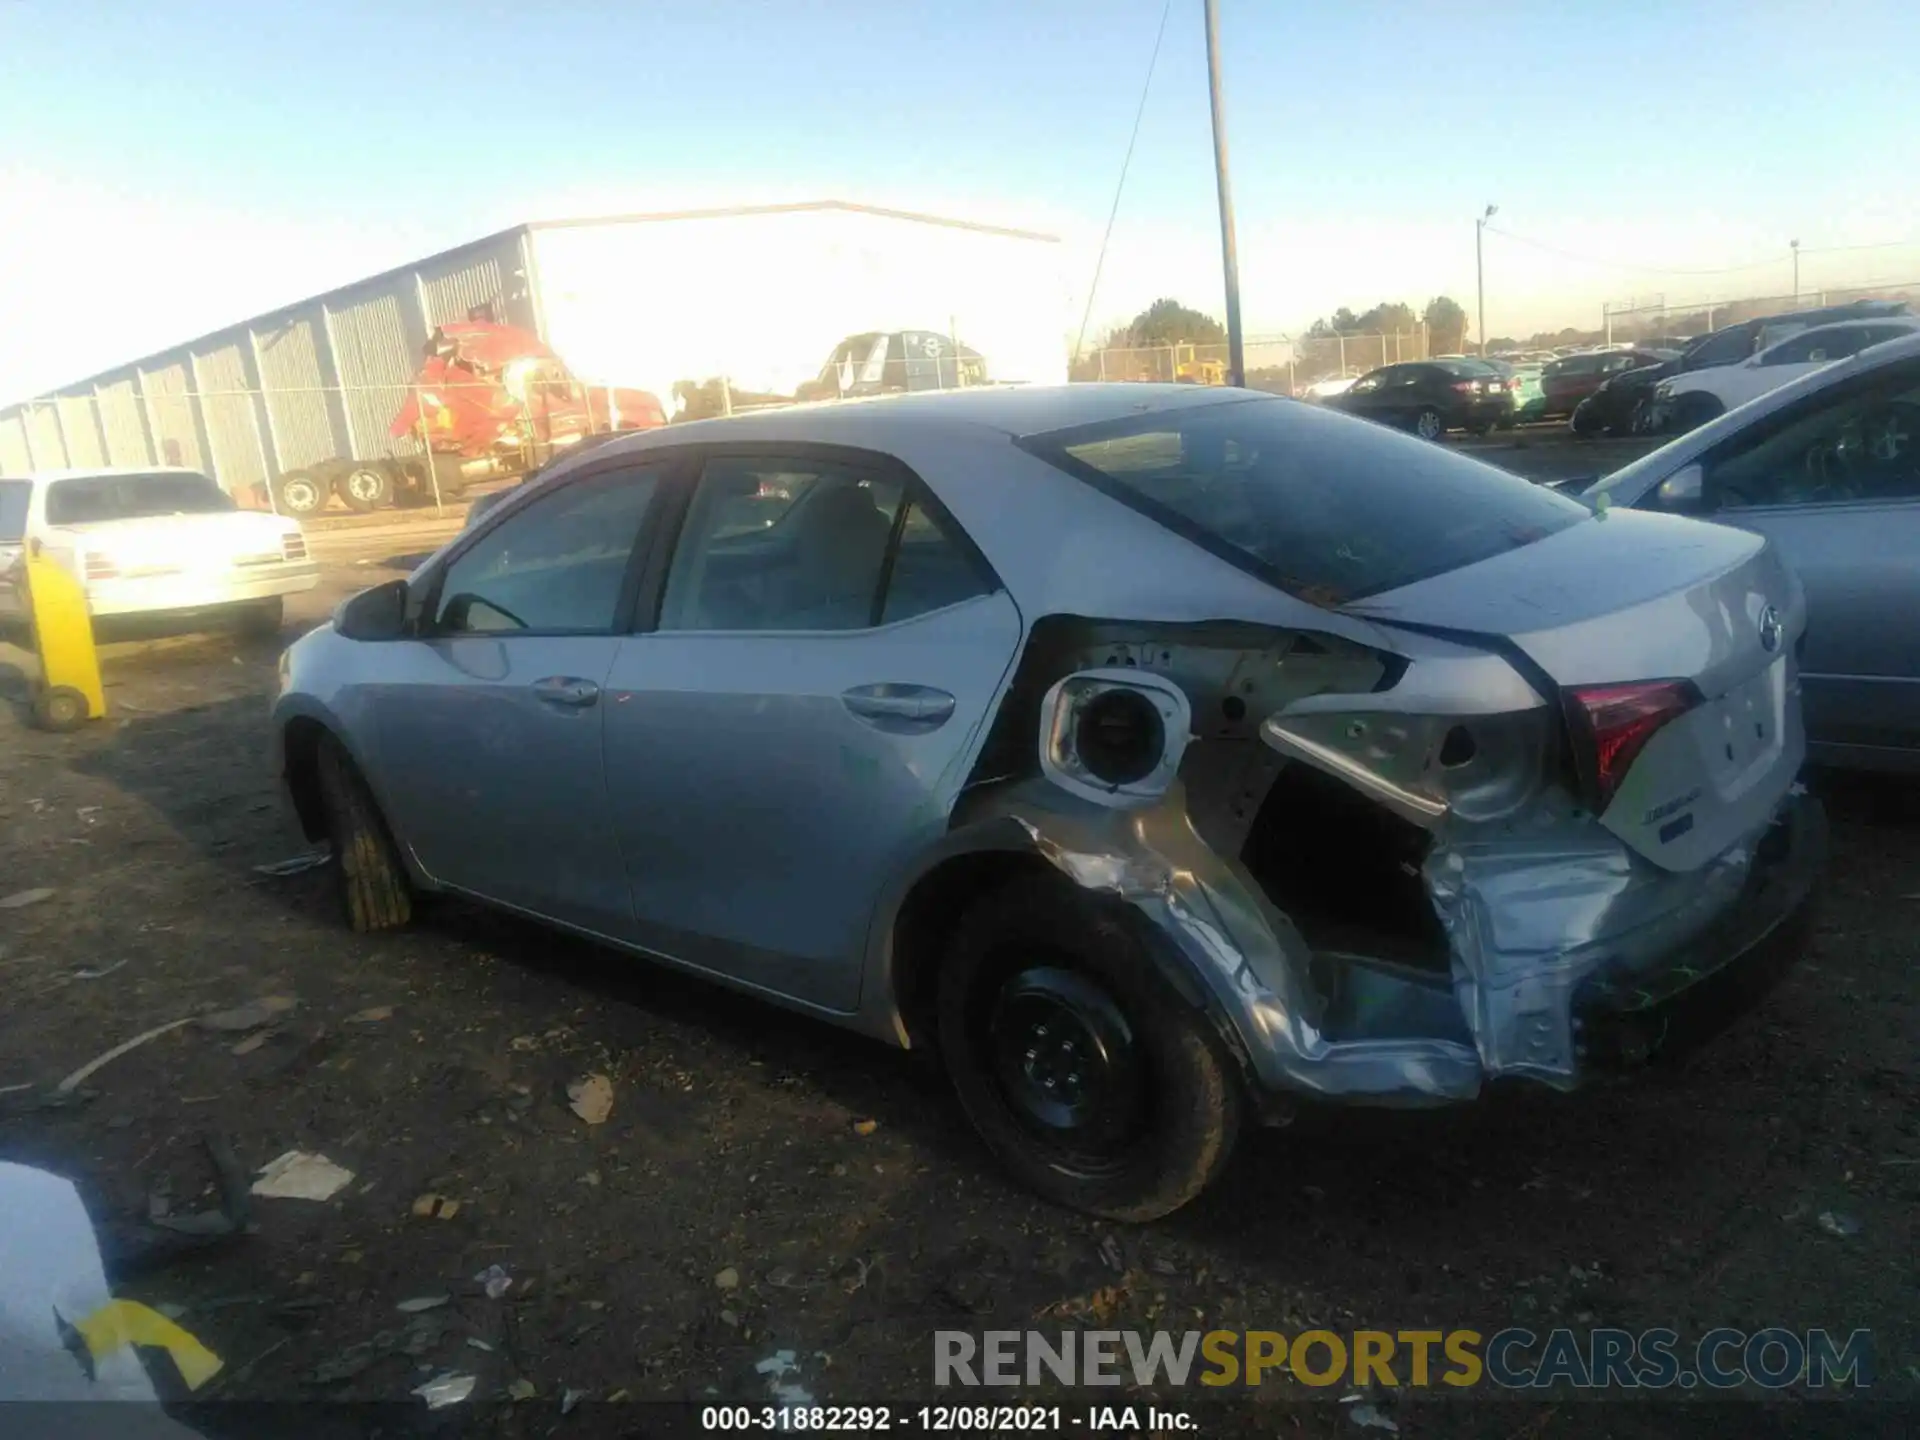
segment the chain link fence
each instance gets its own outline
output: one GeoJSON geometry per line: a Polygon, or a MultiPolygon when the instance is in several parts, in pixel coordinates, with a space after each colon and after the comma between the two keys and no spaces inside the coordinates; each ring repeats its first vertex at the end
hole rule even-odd
{"type": "Polygon", "coordinates": [[[1790,311],[1842,305],[1861,300],[1905,301],[1920,312],[1920,280],[1853,287],[1804,290],[1797,294],[1740,297],[1705,300],[1670,300],[1665,296],[1637,297],[1607,304],[1604,310],[1605,340],[1610,343],[1650,344],[1696,338],[1719,328],[1790,311]]]}
{"type": "MultiPolygon", "coordinates": [[[[1383,365],[1429,358],[1425,328],[1414,332],[1341,335],[1322,337],[1251,337],[1243,344],[1247,387],[1292,397],[1321,379],[1356,377],[1383,365]]],[[[1228,347],[1222,344],[1177,344],[1130,348],[1107,348],[1088,352],[1073,366],[1072,377],[1078,381],[1224,384],[1228,347]]]]}

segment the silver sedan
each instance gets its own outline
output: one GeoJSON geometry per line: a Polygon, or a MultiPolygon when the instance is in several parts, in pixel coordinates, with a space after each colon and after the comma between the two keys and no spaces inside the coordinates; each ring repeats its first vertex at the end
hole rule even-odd
{"type": "Polygon", "coordinates": [[[1698,517],[1737,526],[1766,537],[1794,569],[1808,592],[1812,621],[1799,654],[1812,757],[1841,767],[1920,774],[1920,335],[1873,346],[1774,390],[1608,476],[1583,497],[1591,503],[1698,517]]]}
{"type": "Polygon", "coordinates": [[[1825,837],[1819,808],[1795,782],[1804,754],[1795,655],[1806,613],[1799,588],[1763,538],[1664,514],[1606,515],[1455,454],[1316,407],[1224,388],[1087,385],[904,397],[690,424],[608,443],[514,494],[410,577],[360,594],[289,651],[274,714],[281,772],[307,833],[332,840],[346,916],[363,931],[407,922],[417,891],[454,892],[709,977],[898,1045],[936,1049],[973,1124],[1015,1175],[1055,1200],[1116,1219],[1152,1219],[1196,1196],[1225,1164],[1241,1121],[1301,1098],[1397,1105],[1466,1101],[1496,1076],[1566,1087],[1716,1025],[1794,956],[1825,837]]]}

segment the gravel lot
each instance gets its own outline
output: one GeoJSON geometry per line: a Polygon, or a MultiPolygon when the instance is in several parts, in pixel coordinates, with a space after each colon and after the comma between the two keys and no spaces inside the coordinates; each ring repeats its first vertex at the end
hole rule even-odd
{"type": "MultiPolygon", "coordinates": [[[[428,1372],[450,1367],[478,1375],[477,1400],[526,1381],[528,1434],[556,1428],[563,1389],[631,1399],[767,1399],[761,1359],[791,1349],[799,1382],[824,1403],[928,1396],[933,1329],[1194,1328],[1667,1326],[1692,1337],[1716,1325],[1874,1331],[1876,1403],[1527,1404],[1382,1403],[1405,1435],[1891,1433],[1914,1416],[1920,1131],[1913,1046],[1920,911],[1920,806],[1900,787],[1817,778],[1834,814],[1834,858],[1812,952],[1765,1007],[1687,1063],[1570,1097],[1516,1090],[1446,1113],[1310,1112],[1287,1129],[1252,1133],[1223,1184],[1158,1227],[1122,1230],[1050,1208],[1002,1180],[936,1079],[907,1056],[523,924],[448,903],[398,935],[356,939],[336,920],[325,874],[265,878],[252,867],[300,852],[262,761],[276,648],[217,637],[110,648],[110,720],[70,738],[24,728],[28,656],[1,646],[0,895],[48,886],[50,898],[0,913],[0,1091],[0,1149],[0,1157],[50,1167],[78,1181],[133,1298],[185,1307],[183,1322],[228,1362],[221,1399],[403,1400],[428,1372]],[[251,1170],[291,1149],[322,1152],[357,1177],[334,1201],[255,1200],[253,1232],[213,1249],[156,1260],[146,1217],[163,1189],[177,1214],[211,1204],[210,1134],[251,1170]],[[272,995],[298,999],[263,1033],[179,1028],[101,1069],[78,1104],[49,1108],[40,1089],[114,1044],[167,1021],[272,995]],[[568,1109],[566,1084],[586,1071],[611,1077],[611,1118],[589,1127],[568,1109]],[[492,1301],[470,1277],[499,1263],[515,1280],[492,1301]],[[416,1319],[395,1305],[440,1294],[452,1301],[416,1319]],[[445,1219],[414,1214],[429,1194],[459,1203],[445,1219]]],[[[290,617],[288,639],[348,592],[407,569],[458,523],[387,515],[315,527],[327,580],[290,617]]],[[[1348,1407],[1283,1405],[1264,1391],[1210,1415],[1209,1433],[1361,1434],[1348,1407]]],[[[1634,450],[1525,435],[1469,448],[1533,476],[1600,473],[1634,450]]],[[[564,1422],[578,1431],[621,1410],[588,1408],[564,1422]]]]}

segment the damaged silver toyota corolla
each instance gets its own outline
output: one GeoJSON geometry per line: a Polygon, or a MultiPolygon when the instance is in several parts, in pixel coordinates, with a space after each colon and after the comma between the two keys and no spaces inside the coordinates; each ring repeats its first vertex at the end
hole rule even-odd
{"type": "Polygon", "coordinates": [[[609,443],[525,487],[407,579],[363,593],[289,651],[275,714],[281,770],[307,832],[333,841],[347,914],[359,930],[404,923],[416,890],[457,892],[697,972],[902,1045],[935,1047],[979,1132],[1020,1178],[1055,1200],[1115,1218],[1151,1219],[1193,1198],[1224,1166],[1242,1116],[1271,1116],[1293,1096],[1397,1106],[1467,1100],[1495,1076],[1565,1087],[1723,1019],[1793,958],[1825,840],[1819,808],[1795,782],[1804,751],[1794,653],[1805,624],[1800,587],[1759,536],[1650,513],[1600,514],[1439,447],[1316,408],[1224,388],[1089,385],[891,398],[679,426],[609,443]]]}

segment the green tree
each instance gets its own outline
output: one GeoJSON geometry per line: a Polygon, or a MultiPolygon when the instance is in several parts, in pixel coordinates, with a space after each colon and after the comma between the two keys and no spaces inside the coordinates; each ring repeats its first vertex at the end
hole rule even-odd
{"type": "Polygon", "coordinates": [[[1442,295],[1431,300],[1425,308],[1423,317],[1428,330],[1428,353],[1440,354],[1464,351],[1468,322],[1467,314],[1460,304],[1449,297],[1442,295]]]}
{"type": "Polygon", "coordinates": [[[1410,306],[1401,302],[1381,302],[1359,316],[1354,327],[1357,332],[1386,334],[1409,333],[1415,330],[1417,322],[1414,312],[1410,306]]]}
{"type": "Polygon", "coordinates": [[[1185,344],[1217,344],[1226,342],[1225,327],[1210,316],[1185,306],[1171,298],[1161,298],[1137,315],[1124,331],[1132,348],[1185,344]]]}

